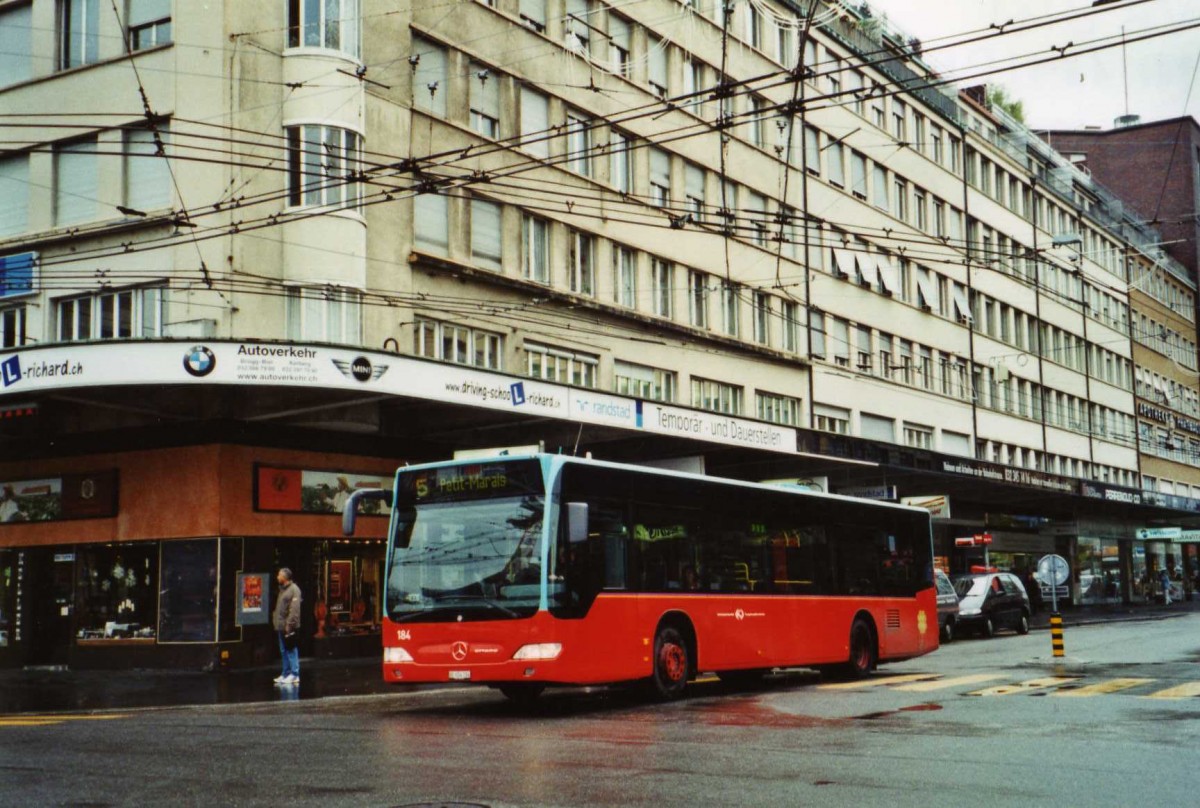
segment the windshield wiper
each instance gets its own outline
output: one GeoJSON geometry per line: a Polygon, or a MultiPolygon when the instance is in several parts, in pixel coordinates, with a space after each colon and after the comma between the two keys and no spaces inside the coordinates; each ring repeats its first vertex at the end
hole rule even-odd
{"type": "Polygon", "coordinates": [[[516,618],[521,616],[517,612],[484,595],[462,594],[454,595],[452,600],[464,600],[473,603],[482,603],[501,612],[510,617],[516,618]]]}

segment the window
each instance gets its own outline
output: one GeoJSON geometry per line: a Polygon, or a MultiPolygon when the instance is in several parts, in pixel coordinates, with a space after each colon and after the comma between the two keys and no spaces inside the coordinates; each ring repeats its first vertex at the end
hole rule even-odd
{"type": "Polygon", "coordinates": [[[913,141],[910,145],[917,150],[923,152],[926,147],[925,143],[926,135],[926,120],[925,116],[914,111],[913,116],[913,141]]]}
{"type": "Polygon", "coordinates": [[[653,93],[660,98],[666,98],[668,93],[668,46],[666,42],[648,34],[648,77],[649,85],[653,93]]]}
{"type": "Polygon", "coordinates": [[[735,337],[739,336],[740,330],[739,314],[740,302],[740,288],[736,285],[727,283],[722,286],[722,328],[724,333],[729,336],[735,337]]]}
{"type": "Polygon", "coordinates": [[[629,21],[610,12],[608,21],[609,29],[609,68],[611,72],[626,78],[630,77],[631,28],[629,21]]]}
{"type": "MultiPolygon", "coordinates": [[[[29,158],[27,154],[0,157],[0,238],[22,233],[28,230],[29,214],[29,158]]],[[[0,16],[0,26],[4,19],[0,16]]]]}
{"type": "Polygon", "coordinates": [[[591,157],[592,139],[592,133],[591,122],[580,113],[568,112],[566,120],[567,164],[569,169],[582,176],[588,177],[592,176],[592,161],[591,157]]]}
{"type": "Polygon", "coordinates": [[[849,410],[843,408],[820,404],[813,404],[814,428],[818,430],[839,434],[849,434],[850,420],[849,410]]]}
{"type": "MultiPolygon", "coordinates": [[[[149,129],[133,129],[125,131],[124,190],[125,206],[143,212],[169,207],[172,199],[172,181],[166,154],[158,154],[158,143],[155,132],[149,129]]],[[[165,148],[168,137],[164,127],[158,126],[157,136],[165,148]]]]}
{"type": "MultiPolygon", "coordinates": [[[[851,190],[854,196],[864,201],[867,197],[866,170],[866,160],[865,156],[858,152],[852,150],[850,155],[851,173],[851,190]]],[[[886,201],[883,206],[886,210],[886,201]]],[[[880,166],[875,168],[879,170],[880,166]]]]}
{"type": "Polygon", "coordinates": [[[904,445],[922,449],[932,449],[933,428],[914,424],[908,422],[904,422],[903,429],[904,445]]]}
{"type": "Polygon", "coordinates": [[[27,336],[26,315],[27,307],[23,305],[0,307],[0,348],[20,347],[26,344],[27,336]]]}
{"type": "Polygon", "coordinates": [[[902,221],[908,221],[908,186],[906,181],[897,177],[894,181],[895,195],[895,216],[902,221]]]}
{"type": "MultiPolygon", "coordinates": [[[[135,51],[169,43],[171,39],[171,0],[129,0],[126,22],[129,51],[135,51]]],[[[353,25],[357,33],[357,10],[355,10],[353,25]]],[[[357,46],[352,53],[357,56],[357,46]]],[[[358,0],[353,0],[356,6],[358,0]]]]}
{"type": "Polygon", "coordinates": [[[5,86],[29,80],[32,76],[33,33],[32,28],[32,2],[21,5],[11,6],[0,10],[0,86],[5,86]]]}
{"type": "Polygon", "coordinates": [[[838,317],[830,317],[830,326],[829,341],[835,364],[841,367],[849,367],[850,348],[849,325],[848,321],[838,317]]]}
{"type": "Polygon", "coordinates": [[[677,382],[677,374],[673,371],[616,360],[614,364],[614,389],[616,393],[643,399],[670,402],[675,401],[677,382]]]}
{"type": "Polygon", "coordinates": [[[784,21],[777,21],[775,26],[776,34],[776,61],[791,69],[795,67],[796,55],[792,28],[784,21]]]}
{"type": "Polygon", "coordinates": [[[746,4],[744,17],[745,25],[745,39],[752,47],[762,50],[762,34],[763,22],[761,13],[755,5],[751,4],[746,4]]]}
{"type": "Polygon", "coordinates": [[[630,150],[631,146],[631,137],[614,129],[611,134],[610,183],[623,193],[633,193],[633,169],[630,150]]]}
{"type": "Polygon", "coordinates": [[[328,205],[357,208],[360,200],[360,186],[355,178],[360,162],[360,138],[356,133],[332,127],[311,125],[288,127],[287,132],[289,152],[289,204],[293,206],[317,206],[328,205]]]}
{"type": "Polygon", "coordinates": [[[707,329],[709,324],[708,315],[708,290],[707,277],[705,273],[689,269],[688,277],[689,318],[691,325],[698,328],[707,329]]]}
{"type": "Polygon", "coordinates": [[[703,88],[705,87],[704,76],[704,63],[689,57],[685,61],[683,77],[684,81],[683,92],[684,100],[689,102],[694,114],[698,115],[702,114],[702,107],[704,96],[703,88]]]}
{"type": "Polygon", "coordinates": [[[691,381],[692,399],[692,406],[699,409],[735,415],[741,415],[743,404],[743,388],[722,382],[693,377],[691,381]]]}
{"type": "Polygon", "coordinates": [[[568,259],[570,275],[569,284],[571,291],[582,295],[591,296],[595,295],[595,240],[593,236],[577,231],[570,231],[568,246],[568,259]]]}
{"type": "Polygon", "coordinates": [[[590,48],[591,21],[588,6],[588,0],[566,0],[566,18],[564,24],[566,35],[566,47],[570,50],[574,50],[587,54],[590,48]]]}
{"type": "Polygon", "coordinates": [[[928,227],[928,215],[927,196],[924,190],[914,186],[913,193],[913,224],[922,231],[926,231],[928,227]]]}
{"type": "Polygon", "coordinates": [[[705,191],[705,178],[704,169],[688,162],[685,166],[685,183],[686,205],[689,213],[697,224],[702,223],[705,219],[706,196],[705,191]]]}
{"type": "MultiPolygon", "coordinates": [[[[289,0],[289,47],[313,47],[337,50],[357,58],[360,54],[360,33],[359,0],[289,0]]],[[[145,5],[164,6],[163,11],[169,11],[169,0],[147,0],[145,5]]]]}
{"type": "Polygon", "coordinates": [[[490,369],[501,369],[502,335],[464,326],[418,318],[415,323],[414,338],[414,354],[432,359],[490,369]]]}
{"type": "Polygon", "coordinates": [[[810,357],[824,359],[827,351],[825,329],[824,313],[818,310],[810,309],[809,314],[810,346],[810,357]]]}
{"type": "Polygon", "coordinates": [[[95,138],[55,147],[54,153],[55,206],[54,221],[57,226],[69,225],[98,218],[98,180],[97,143],[95,138]]]}
{"type": "Polygon", "coordinates": [[[442,46],[419,38],[413,37],[413,52],[418,60],[413,75],[412,95],[414,108],[441,117],[446,117],[448,84],[447,75],[447,52],[442,46]]]}
{"type": "Polygon", "coordinates": [[[765,247],[767,243],[767,233],[766,204],[765,197],[758,193],[747,189],[744,195],[745,212],[749,222],[749,229],[747,234],[752,241],[759,246],[765,247]]]}
{"type": "Polygon", "coordinates": [[[502,269],[502,255],[501,228],[502,210],[500,205],[474,197],[471,201],[470,212],[471,242],[471,256],[474,263],[487,269],[498,270],[502,269]]]}
{"type": "Polygon", "coordinates": [[[549,158],[549,149],[547,134],[549,117],[547,96],[523,86],[520,95],[520,127],[521,145],[532,154],[544,158],[549,158]]]}
{"type": "Polygon", "coordinates": [[[58,0],[60,50],[59,57],[59,69],[68,69],[94,63],[99,60],[99,0],[58,0]]]}
{"type": "Polygon", "coordinates": [[[799,425],[800,401],[792,397],[760,392],[756,396],[756,416],[760,420],[783,425],[795,426],[799,425]]]}
{"type": "Polygon", "coordinates": [[[942,165],[944,161],[943,140],[943,130],[938,126],[933,126],[931,132],[931,156],[934,162],[942,165]]]}
{"type": "Polygon", "coordinates": [[[799,351],[799,306],[796,302],[784,300],[781,305],[781,315],[783,331],[783,350],[794,353],[799,351]]]}
{"type": "Polygon", "coordinates": [[[550,381],[592,388],[597,387],[599,358],[597,356],[530,342],[525,342],[525,349],[527,356],[527,371],[529,376],[550,381]]]}
{"type": "Polygon", "coordinates": [[[540,33],[544,33],[546,28],[546,0],[519,0],[519,16],[524,23],[540,33]]]}
{"type": "Polygon", "coordinates": [[[904,143],[907,139],[906,114],[906,105],[901,101],[894,98],[892,104],[893,134],[896,140],[904,143]]]}
{"type": "Polygon", "coordinates": [[[663,207],[670,206],[670,156],[667,152],[652,146],[649,150],[650,176],[650,189],[651,203],[663,207]]]}
{"type": "Polygon", "coordinates": [[[418,193],[413,202],[414,208],[413,220],[414,236],[414,245],[417,249],[443,256],[448,255],[449,245],[448,201],[446,196],[434,192],[418,193]]]}
{"type": "Polygon", "coordinates": [[[342,287],[327,285],[318,287],[290,287],[287,292],[286,314],[289,339],[359,345],[362,341],[361,325],[362,295],[359,291],[342,287]]]}
{"type": "Polygon", "coordinates": [[[757,343],[764,345],[770,345],[770,330],[771,300],[769,295],[761,292],[754,292],[753,319],[754,338],[757,343]]]}
{"type": "Polygon", "coordinates": [[[748,107],[745,128],[746,136],[750,143],[760,148],[764,147],[765,142],[764,131],[764,121],[763,110],[767,104],[764,100],[756,96],[749,96],[748,101],[748,107]]]}
{"type": "Polygon", "coordinates": [[[805,141],[804,142],[804,149],[805,153],[804,160],[806,170],[815,175],[820,175],[820,137],[819,130],[813,127],[805,125],[804,130],[805,141]]]}
{"type": "Polygon", "coordinates": [[[887,179],[887,170],[881,165],[877,163],[873,166],[872,174],[873,180],[873,186],[872,191],[873,197],[872,201],[875,206],[885,211],[889,210],[890,206],[887,179]]]}
{"type": "Polygon", "coordinates": [[[58,340],[64,342],[97,339],[132,339],[157,337],[162,335],[162,289],[158,287],[144,287],[62,299],[55,302],[58,340]]]}
{"type": "Polygon", "coordinates": [[[674,272],[672,263],[654,257],[651,263],[652,272],[654,303],[654,314],[670,319],[673,315],[674,272]]]}
{"type": "Polygon", "coordinates": [[[632,249],[614,244],[613,251],[613,271],[614,299],[618,304],[635,309],[637,300],[636,263],[636,254],[632,249]]]}
{"type": "Polygon", "coordinates": [[[522,273],[524,278],[540,283],[550,284],[548,251],[549,247],[549,225],[547,221],[524,213],[522,220],[522,273]]]}
{"type": "Polygon", "coordinates": [[[860,325],[855,327],[856,357],[856,369],[861,372],[871,373],[873,368],[872,358],[871,331],[868,327],[860,325]]]}
{"type": "Polygon", "coordinates": [[[470,127],[476,132],[486,137],[494,139],[499,137],[499,77],[494,75],[489,69],[477,63],[472,63],[468,79],[469,87],[470,127]]]}
{"type": "Polygon", "coordinates": [[[832,142],[826,147],[827,163],[827,176],[830,183],[843,188],[845,184],[845,174],[843,150],[842,144],[837,142],[832,142]]]}

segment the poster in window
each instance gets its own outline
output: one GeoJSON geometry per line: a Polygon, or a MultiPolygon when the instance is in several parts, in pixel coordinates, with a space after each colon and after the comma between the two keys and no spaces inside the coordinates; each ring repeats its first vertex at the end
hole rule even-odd
{"type": "MultiPolygon", "coordinates": [[[[361,489],[378,489],[388,487],[387,477],[379,474],[357,474],[348,472],[290,469],[259,465],[256,469],[256,505],[259,510],[307,513],[325,513],[340,514],[351,493],[361,489]]],[[[380,500],[361,503],[359,512],[363,515],[389,515],[389,509],[380,500]]]]}
{"type": "Polygon", "coordinates": [[[352,562],[348,560],[330,561],[330,566],[328,594],[328,607],[330,612],[350,612],[351,579],[352,575],[352,562]]]}
{"type": "Polygon", "coordinates": [[[239,573],[237,589],[238,594],[237,611],[237,625],[245,625],[264,624],[269,622],[270,616],[270,611],[268,603],[268,573],[239,573]]]}

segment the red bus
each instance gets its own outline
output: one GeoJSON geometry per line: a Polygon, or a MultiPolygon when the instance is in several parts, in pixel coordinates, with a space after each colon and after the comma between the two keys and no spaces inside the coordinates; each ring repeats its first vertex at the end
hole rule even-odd
{"type": "Polygon", "coordinates": [[[391,682],[473,682],[489,684],[515,700],[535,697],[548,684],[585,685],[647,679],[662,697],[676,698],[700,670],[730,679],[754,677],[776,667],[810,667],[863,677],[880,662],[911,658],[938,648],[938,634],[929,513],[920,509],[787,488],[558,455],[540,454],[410,466],[398,470],[393,491],[357,492],[344,510],[344,532],[353,534],[357,503],[366,497],[388,500],[392,506],[384,599],[383,676],[391,682]]]}

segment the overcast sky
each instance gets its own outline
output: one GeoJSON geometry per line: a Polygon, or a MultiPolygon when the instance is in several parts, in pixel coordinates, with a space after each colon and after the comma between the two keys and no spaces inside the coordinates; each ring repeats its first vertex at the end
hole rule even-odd
{"type": "MultiPolygon", "coordinates": [[[[964,82],[962,86],[983,82],[1003,85],[1013,98],[1024,102],[1026,124],[1034,129],[1100,127],[1110,129],[1114,119],[1127,111],[1121,46],[964,82]]],[[[1027,53],[1049,54],[1051,48],[1111,36],[1119,37],[1123,25],[1128,39],[1153,26],[1191,21],[1200,23],[1200,3],[1196,0],[1151,0],[1122,10],[1131,0],[1124,0],[1105,13],[1032,31],[928,53],[926,59],[934,68],[949,74],[988,62],[1027,53]]],[[[1200,86],[1191,88],[1200,52],[1200,28],[1125,45],[1128,70],[1128,112],[1140,115],[1144,122],[1190,114],[1200,119],[1200,86]]],[[[1091,7],[1093,0],[869,0],[895,27],[933,47],[936,39],[1014,20],[1020,22],[1054,13],[1091,7]]]]}

